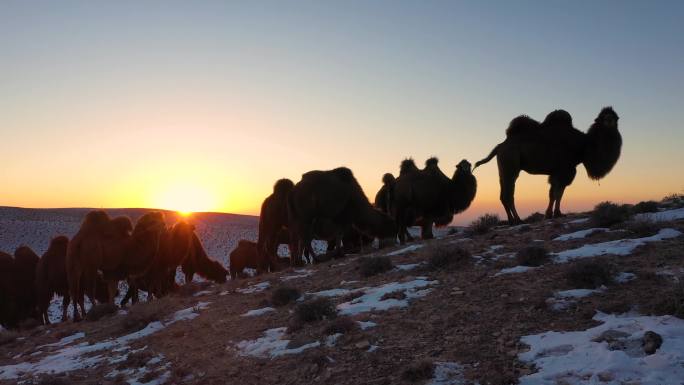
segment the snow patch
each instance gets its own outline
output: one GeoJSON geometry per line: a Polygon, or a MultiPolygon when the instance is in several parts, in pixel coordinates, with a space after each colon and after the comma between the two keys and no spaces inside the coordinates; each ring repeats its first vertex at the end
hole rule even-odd
{"type": "Polygon", "coordinates": [[[47,347],[61,347],[69,344],[74,341],[85,337],[85,333],[81,332],[80,332],[73,335],[65,337],[61,339],[58,342],[39,346],[36,348],[39,349],[47,347]]]}
{"type": "Polygon", "coordinates": [[[267,358],[274,358],[285,355],[300,353],[307,349],[320,346],[320,342],[318,341],[303,345],[297,348],[290,349],[286,348],[291,340],[284,339],[287,327],[280,327],[278,328],[269,329],[264,332],[264,336],[254,340],[249,340],[241,341],[236,345],[239,351],[238,354],[242,356],[247,356],[267,358]]]}
{"type": "Polygon", "coordinates": [[[291,280],[296,279],[307,277],[312,275],[315,271],[316,270],[306,269],[298,269],[293,271],[298,274],[288,276],[284,276],[280,278],[283,282],[291,280]]]}
{"type": "Polygon", "coordinates": [[[498,276],[509,274],[522,273],[537,269],[537,267],[524,266],[520,265],[518,266],[508,268],[504,268],[494,275],[495,277],[498,276]]]}
{"type": "Polygon", "coordinates": [[[361,330],[365,330],[376,327],[377,325],[378,324],[372,321],[357,321],[361,330]]]}
{"type": "Polygon", "coordinates": [[[336,306],[341,315],[354,315],[366,312],[375,311],[381,311],[396,307],[407,307],[410,299],[422,297],[428,294],[430,289],[419,290],[429,286],[438,284],[438,281],[429,281],[425,279],[416,279],[412,281],[402,283],[394,282],[376,287],[364,288],[364,294],[350,301],[342,303],[336,306]],[[403,292],[404,299],[389,298],[381,300],[384,295],[398,291],[403,292]]]}
{"type": "Polygon", "coordinates": [[[245,288],[238,289],[235,291],[245,294],[249,294],[253,293],[260,292],[270,287],[270,283],[266,281],[267,282],[263,282],[249,286],[245,288]]]}
{"type": "Polygon", "coordinates": [[[402,271],[408,271],[416,268],[422,264],[420,263],[416,263],[412,264],[403,264],[397,265],[396,264],[395,269],[402,271]]]}
{"type": "Polygon", "coordinates": [[[625,283],[630,281],[636,278],[636,275],[632,273],[626,272],[621,272],[614,277],[614,281],[618,283],[625,283]]]}
{"type": "Polygon", "coordinates": [[[519,378],[521,385],[548,385],[561,383],[578,384],[604,384],[608,385],[631,384],[649,385],[672,384],[679,384],[684,376],[684,320],[669,316],[608,315],[598,312],[593,319],[603,324],[583,331],[561,332],[551,331],[539,334],[521,337],[521,342],[530,346],[530,350],[518,355],[521,361],[534,363],[539,372],[519,378]],[[640,340],[646,331],[654,331],[663,337],[663,345],[653,355],[645,355],[641,349],[640,340]],[[598,342],[593,341],[610,329],[626,337],[619,338],[618,343],[598,342]],[[629,349],[630,345],[637,348],[629,349]]]}
{"type": "Polygon", "coordinates": [[[559,236],[553,239],[553,241],[565,241],[578,239],[582,239],[592,234],[600,232],[604,232],[610,230],[607,228],[591,228],[559,236]]]}
{"type": "Polygon", "coordinates": [[[635,215],[634,218],[636,220],[646,220],[655,222],[672,221],[677,220],[684,219],[684,208],[677,209],[669,210],[655,213],[643,213],[635,215]]]}
{"type": "Polygon", "coordinates": [[[629,239],[624,239],[585,245],[581,247],[556,253],[554,258],[556,263],[565,263],[576,259],[585,258],[609,254],[624,256],[630,254],[638,247],[650,242],[654,242],[677,237],[683,234],[675,229],[667,228],[661,230],[655,235],[648,237],[629,239]]]}
{"type": "Polygon", "coordinates": [[[245,317],[259,316],[270,312],[274,312],[275,310],[274,308],[270,307],[266,307],[258,309],[250,310],[240,316],[245,317]]]}
{"type": "Polygon", "coordinates": [[[330,347],[336,346],[335,345],[336,343],[339,338],[343,336],[343,334],[341,333],[334,333],[336,334],[329,335],[326,337],[325,342],[325,346],[330,347]]]}
{"type": "Polygon", "coordinates": [[[406,253],[417,250],[423,247],[425,245],[423,244],[414,244],[392,252],[385,254],[385,256],[394,256],[406,253]]]}
{"type": "Polygon", "coordinates": [[[193,297],[197,297],[206,295],[214,293],[210,290],[202,290],[204,291],[200,291],[193,294],[193,297]]]}
{"type": "Polygon", "coordinates": [[[558,311],[562,311],[567,309],[574,304],[575,304],[577,299],[586,297],[596,293],[600,293],[608,289],[604,286],[602,286],[598,289],[574,289],[562,291],[555,292],[553,297],[547,299],[546,302],[551,308],[553,310],[558,311]]]}
{"type": "Polygon", "coordinates": [[[433,379],[426,384],[431,385],[462,385],[466,384],[466,380],[464,376],[463,366],[457,363],[451,362],[436,362],[434,365],[433,379]]]}

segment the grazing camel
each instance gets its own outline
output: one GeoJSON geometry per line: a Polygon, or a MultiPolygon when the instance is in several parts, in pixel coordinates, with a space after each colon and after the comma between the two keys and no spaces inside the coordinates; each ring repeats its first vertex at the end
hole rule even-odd
{"type": "Polygon", "coordinates": [[[515,207],[514,198],[515,184],[521,170],[536,175],[548,175],[550,187],[549,194],[549,202],[546,212],[546,218],[559,217],[563,216],[560,207],[565,188],[573,182],[578,164],[583,163],[591,179],[597,180],[606,176],[612,169],[620,157],[622,141],[618,128],[618,116],[611,107],[604,107],[585,134],[573,127],[571,115],[563,110],[552,111],[541,124],[525,115],[514,118],[507,129],[505,141],[497,145],[486,158],[477,162],[475,168],[490,161],[493,157],[497,157],[501,191],[500,198],[505,210],[510,224],[517,224],[522,222],[515,207]]]}
{"type": "Polygon", "coordinates": [[[109,298],[108,302],[113,303],[117,282],[130,276],[140,276],[146,272],[159,251],[160,239],[165,228],[163,214],[156,212],[149,212],[139,219],[134,230],[130,232],[130,220],[124,217],[111,219],[104,211],[96,210],[87,214],[79,230],[68,245],[66,263],[70,295],[73,306],[74,322],[81,319],[77,306],[84,310],[84,293],[93,298],[95,294],[95,285],[97,277],[97,271],[101,270],[108,285],[109,298]]]}
{"type": "Polygon", "coordinates": [[[290,245],[292,264],[296,265],[301,263],[301,256],[303,251],[307,258],[316,260],[316,256],[311,246],[311,242],[314,238],[323,239],[336,239],[336,249],[339,256],[345,255],[342,246],[342,239],[345,232],[352,227],[356,230],[364,234],[382,239],[396,236],[396,226],[393,220],[387,215],[377,210],[371,205],[350,169],[341,167],[327,171],[313,171],[303,174],[301,181],[296,184],[288,198],[288,213],[290,234],[290,245]]]}
{"type": "Polygon", "coordinates": [[[470,163],[463,159],[457,166],[451,180],[439,169],[437,158],[431,158],[426,161],[425,169],[419,170],[411,158],[403,161],[400,167],[400,175],[395,182],[393,207],[395,219],[399,228],[399,239],[402,244],[408,239],[412,240],[407,230],[408,227],[417,224],[421,226],[421,239],[433,239],[432,225],[445,226],[452,222],[453,216],[467,209],[474,198],[477,190],[477,181],[471,172],[470,163]]]}
{"type": "Polygon", "coordinates": [[[278,266],[278,262],[277,249],[280,244],[290,242],[287,236],[288,222],[287,201],[290,193],[294,187],[294,183],[288,179],[280,179],[273,185],[273,193],[266,198],[262,204],[260,213],[259,222],[257,248],[258,252],[265,255],[259,258],[269,261],[268,267],[273,271],[277,270],[278,266]]]}

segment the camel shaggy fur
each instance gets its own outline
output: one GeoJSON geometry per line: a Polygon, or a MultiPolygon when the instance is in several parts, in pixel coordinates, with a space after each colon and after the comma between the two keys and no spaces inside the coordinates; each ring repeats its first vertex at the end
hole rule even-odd
{"type": "Polygon", "coordinates": [[[344,253],[342,247],[342,239],[345,232],[351,227],[364,234],[382,239],[396,236],[396,226],[393,220],[387,215],[372,207],[350,169],[343,167],[327,171],[312,171],[304,174],[300,182],[295,185],[288,199],[288,210],[290,233],[290,247],[293,264],[300,264],[302,252],[309,260],[317,258],[311,247],[311,242],[314,238],[323,239],[336,239],[336,250],[341,257],[344,253]]]}
{"type": "Polygon", "coordinates": [[[493,157],[497,157],[501,191],[500,198],[506,212],[510,224],[521,223],[514,201],[515,184],[521,170],[531,174],[549,176],[549,202],[546,212],[546,218],[563,216],[560,207],[565,188],[572,183],[576,175],[576,166],[582,163],[591,179],[597,180],[606,176],[612,169],[620,157],[622,141],[618,128],[618,116],[611,107],[605,107],[600,112],[587,132],[583,133],[573,127],[571,115],[563,110],[553,111],[540,123],[526,116],[519,116],[512,120],[506,132],[506,140],[495,147],[488,156],[475,164],[475,168],[490,161],[493,157]]]}
{"type": "Polygon", "coordinates": [[[262,204],[260,213],[259,222],[257,247],[257,251],[263,255],[259,259],[265,259],[270,262],[268,267],[273,271],[276,270],[278,265],[277,258],[277,249],[282,240],[289,241],[287,236],[288,222],[287,201],[290,193],[294,187],[294,183],[288,179],[280,179],[274,185],[272,194],[267,197],[262,204]]]}
{"type": "Polygon", "coordinates": [[[471,171],[469,161],[463,160],[459,163],[451,179],[446,176],[439,168],[437,158],[431,158],[426,161],[425,166],[421,171],[410,158],[403,161],[400,167],[400,176],[396,179],[393,206],[395,219],[399,227],[399,238],[402,245],[409,237],[407,227],[417,224],[422,227],[421,236],[424,240],[433,238],[432,228],[433,224],[440,226],[448,225],[452,220],[454,215],[467,209],[475,196],[477,188],[477,182],[471,171]]]}

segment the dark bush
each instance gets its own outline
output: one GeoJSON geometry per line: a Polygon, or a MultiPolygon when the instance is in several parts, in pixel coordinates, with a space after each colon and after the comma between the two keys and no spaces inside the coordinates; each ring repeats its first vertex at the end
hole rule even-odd
{"type": "Polygon", "coordinates": [[[122,331],[136,331],[144,328],[151,322],[158,321],[163,317],[169,305],[169,301],[165,299],[158,299],[150,302],[138,303],[132,306],[131,307],[126,315],[122,320],[120,324],[122,331]]]}
{"type": "Polygon", "coordinates": [[[516,254],[516,258],[519,265],[526,266],[535,267],[540,266],[549,261],[550,257],[548,252],[545,248],[537,246],[529,246],[519,250],[516,254]]]}
{"type": "Polygon", "coordinates": [[[545,219],[545,215],[541,213],[537,212],[535,212],[524,219],[524,222],[529,224],[532,223],[537,223],[542,221],[545,219]]]}
{"type": "Polygon", "coordinates": [[[403,371],[402,376],[403,379],[412,382],[418,382],[430,379],[434,376],[434,364],[427,360],[420,360],[422,361],[415,362],[411,364],[403,371]]]}
{"type": "Polygon", "coordinates": [[[592,261],[588,262],[580,262],[571,266],[565,274],[565,277],[568,282],[573,288],[596,289],[603,285],[609,285],[613,282],[611,266],[606,263],[598,261],[592,261]]]}
{"type": "Polygon", "coordinates": [[[490,231],[493,227],[497,226],[500,222],[498,215],[494,214],[486,214],[481,216],[476,220],[472,222],[469,228],[472,233],[477,234],[484,234],[490,231]]]}
{"type": "Polygon", "coordinates": [[[298,289],[283,286],[275,289],[272,293],[271,300],[272,304],[277,307],[284,306],[288,304],[297,300],[301,295],[298,289]]]}
{"type": "Polygon", "coordinates": [[[629,219],[631,215],[631,207],[628,205],[620,205],[610,202],[602,202],[596,206],[590,217],[591,222],[594,226],[601,227],[609,227],[623,222],[629,219]]]}
{"type": "Polygon", "coordinates": [[[330,299],[323,297],[319,297],[299,304],[295,307],[294,316],[295,322],[300,324],[335,318],[337,314],[335,306],[330,299]]]}
{"type": "Polygon", "coordinates": [[[619,227],[627,231],[631,234],[640,237],[650,236],[656,234],[660,230],[660,226],[655,222],[647,219],[634,219],[623,223],[619,227]]]}
{"type": "Polygon", "coordinates": [[[659,297],[659,299],[655,299],[655,302],[651,308],[651,313],[657,315],[672,315],[684,320],[684,282],[682,281],[684,277],[680,277],[679,282],[673,284],[666,294],[659,297]]]}
{"type": "Polygon", "coordinates": [[[54,375],[47,375],[43,377],[35,384],[40,385],[68,385],[72,384],[72,381],[69,381],[67,378],[63,377],[57,377],[54,375]]]}
{"type": "Polygon", "coordinates": [[[393,266],[391,261],[389,257],[383,256],[377,256],[375,257],[363,257],[359,259],[360,265],[360,274],[364,277],[368,277],[372,276],[391,270],[393,266]]]}
{"type": "Polygon", "coordinates": [[[453,267],[462,266],[471,261],[471,256],[470,252],[460,247],[442,244],[440,245],[431,245],[424,249],[423,253],[426,255],[430,268],[435,269],[443,269],[449,267],[453,267]]]}
{"type": "Polygon", "coordinates": [[[338,317],[330,321],[326,326],[323,331],[325,335],[330,335],[338,333],[345,334],[349,332],[361,329],[357,322],[350,318],[345,316],[342,317],[338,317]]]}
{"type": "Polygon", "coordinates": [[[119,309],[116,305],[108,303],[103,303],[101,304],[97,304],[91,308],[88,312],[85,317],[87,321],[97,321],[104,317],[108,315],[115,314],[119,309]]]}
{"type": "Polygon", "coordinates": [[[658,212],[659,205],[657,202],[653,201],[643,201],[638,203],[632,207],[632,212],[636,214],[639,213],[651,213],[658,212]]]}
{"type": "Polygon", "coordinates": [[[19,337],[19,333],[9,330],[3,330],[1,331],[0,332],[0,346],[13,342],[19,337]]]}

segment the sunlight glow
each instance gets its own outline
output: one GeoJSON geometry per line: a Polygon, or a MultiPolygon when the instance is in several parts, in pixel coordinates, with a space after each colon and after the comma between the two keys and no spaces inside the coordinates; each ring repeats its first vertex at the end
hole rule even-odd
{"type": "Polygon", "coordinates": [[[216,209],[217,203],[216,197],[211,189],[202,186],[191,184],[183,184],[179,183],[168,187],[156,195],[153,199],[155,203],[154,207],[165,209],[178,211],[182,216],[187,216],[194,212],[201,212],[212,211],[216,209]]]}

